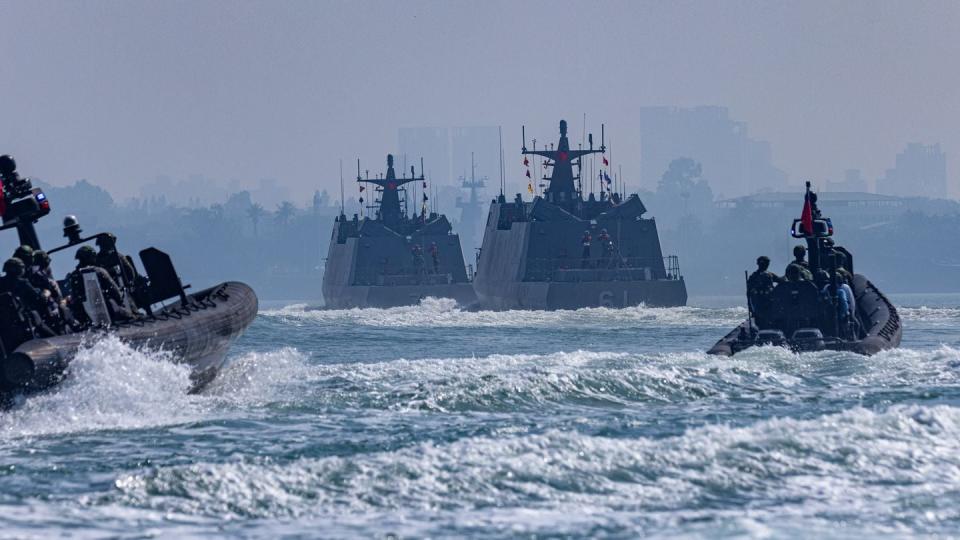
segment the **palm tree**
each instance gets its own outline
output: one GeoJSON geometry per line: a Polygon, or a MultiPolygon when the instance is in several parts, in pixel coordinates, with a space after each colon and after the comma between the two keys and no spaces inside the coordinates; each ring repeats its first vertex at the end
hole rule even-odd
{"type": "Polygon", "coordinates": [[[247,210],[247,215],[253,224],[254,236],[258,236],[258,226],[260,221],[265,213],[264,209],[261,205],[257,203],[253,203],[247,210]]]}
{"type": "Polygon", "coordinates": [[[284,201],[279,205],[275,215],[276,222],[283,227],[286,227],[295,213],[296,209],[294,205],[288,201],[284,201]]]}

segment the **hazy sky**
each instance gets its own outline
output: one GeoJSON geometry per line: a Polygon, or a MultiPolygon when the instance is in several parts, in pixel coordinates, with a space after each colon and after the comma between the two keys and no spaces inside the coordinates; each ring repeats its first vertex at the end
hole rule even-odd
{"type": "Polygon", "coordinates": [[[636,110],[644,105],[726,105],[734,118],[748,122],[753,136],[772,142],[775,161],[792,179],[839,177],[843,168],[860,167],[871,180],[883,172],[906,141],[941,142],[948,155],[948,172],[957,184],[960,149],[960,2],[480,2],[327,2],[121,1],[45,2],[0,0],[0,50],[4,79],[0,87],[0,152],[14,153],[24,172],[60,185],[85,177],[125,197],[161,173],[183,178],[192,173],[252,183],[265,176],[279,179],[300,196],[337,185],[339,157],[349,162],[359,156],[374,170],[396,146],[398,126],[503,125],[510,182],[520,190],[520,125],[526,123],[528,136],[553,139],[561,116],[577,134],[584,111],[596,132],[602,120],[614,142],[614,157],[628,176],[640,160],[636,110]]]}

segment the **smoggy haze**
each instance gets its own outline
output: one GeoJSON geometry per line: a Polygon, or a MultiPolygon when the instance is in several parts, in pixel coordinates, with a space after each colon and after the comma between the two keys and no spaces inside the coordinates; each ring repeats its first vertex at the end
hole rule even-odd
{"type": "MultiPolygon", "coordinates": [[[[337,184],[337,160],[361,158],[375,171],[386,151],[395,151],[399,126],[503,125],[510,178],[520,191],[519,125],[526,123],[529,137],[555,139],[557,119],[566,117],[577,134],[585,111],[594,131],[605,121],[617,160],[627,175],[639,168],[637,113],[639,106],[716,104],[729,107],[732,117],[748,122],[752,136],[772,142],[774,163],[790,175],[790,181],[839,177],[843,169],[857,167],[870,179],[878,177],[908,141],[940,142],[952,165],[960,154],[960,74],[954,64],[960,52],[960,2],[694,2],[380,2],[204,2],[0,2],[0,50],[5,78],[0,87],[0,152],[15,153],[24,172],[60,185],[85,177],[124,197],[161,174],[179,177],[195,174],[252,184],[262,177],[276,178],[299,197],[337,184]]],[[[960,175],[948,164],[952,195],[960,194],[960,175]]]]}

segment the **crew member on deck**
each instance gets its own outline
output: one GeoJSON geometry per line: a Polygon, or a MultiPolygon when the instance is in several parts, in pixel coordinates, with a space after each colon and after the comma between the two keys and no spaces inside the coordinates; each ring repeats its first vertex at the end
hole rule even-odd
{"type": "Polygon", "coordinates": [[[598,237],[602,252],[600,263],[600,267],[603,268],[607,267],[612,253],[610,237],[606,229],[601,229],[601,233],[598,237]]]}
{"type": "Polygon", "coordinates": [[[590,251],[592,240],[589,230],[585,230],[583,235],[581,239],[582,251],[582,267],[586,269],[589,265],[590,251]]]}
{"type": "Polygon", "coordinates": [[[430,252],[432,259],[435,274],[439,274],[439,250],[436,242],[432,242],[430,248],[430,252]]]}

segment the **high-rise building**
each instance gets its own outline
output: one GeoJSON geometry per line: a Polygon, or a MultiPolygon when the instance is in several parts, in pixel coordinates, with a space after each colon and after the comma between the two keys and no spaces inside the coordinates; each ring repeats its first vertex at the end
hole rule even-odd
{"type": "Polygon", "coordinates": [[[919,143],[909,143],[904,150],[896,156],[894,167],[887,170],[884,176],[877,180],[877,192],[884,194],[911,197],[945,198],[947,193],[946,156],[939,144],[927,145],[919,143]]]}
{"type": "Polygon", "coordinates": [[[704,175],[716,195],[722,197],[735,197],[759,192],[784,189],[788,175],[772,164],[771,147],[768,142],[749,138],[747,123],[732,120],[726,107],[704,106],[685,108],[657,106],[641,108],[639,117],[641,136],[641,181],[645,189],[655,190],[662,175],[672,160],[684,157],[690,158],[702,164],[704,175]]]}

